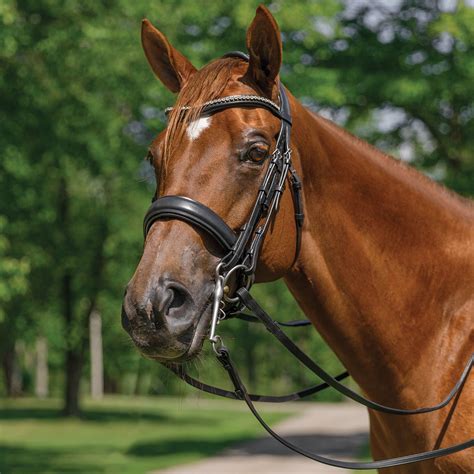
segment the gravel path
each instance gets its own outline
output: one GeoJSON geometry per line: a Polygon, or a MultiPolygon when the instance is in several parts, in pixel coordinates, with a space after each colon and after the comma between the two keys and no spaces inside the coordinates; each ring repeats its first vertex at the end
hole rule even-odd
{"type": "MultiPolygon", "coordinates": [[[[357,455],[368,440],[368,419],[366,410],[354,404],[306,404],[302,411],[275,426],[275,431],[285,436],[292,442],[308,450],[315,450],[319,453],[342,459],[348,459],[357,455]]],[[[287,474],[331,474],[347,472],[317,463],[293,453],[269,437],[259,439],[234,446],[213,457],[194,463],[155,472],[155,474],[287,474]]]]}

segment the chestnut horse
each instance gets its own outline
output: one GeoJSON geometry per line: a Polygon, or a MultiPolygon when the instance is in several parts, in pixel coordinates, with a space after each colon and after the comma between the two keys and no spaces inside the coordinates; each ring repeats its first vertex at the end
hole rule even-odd
{"type": "MultiPolygon", "coordinates": [[[[409,408],[437,404],[453,387],[472,351],[474,306],[474,209],[472,203],[444,189],[415,170],[395,160],[302,106],[292,95],[288,93],[293,121],[291,145],[294,166],[302,178],[305,215],[300,251],[295,261],[297,235],[291,193],[286,190],[260,253],[257,270],[257,283],[283,278],[309,320],[313,323],[369,398],[393,406],[409,408]]],[[[263,108],[229,108],[205,117],[189,115],[187,120],[180,120],[179,113],[172,112],[168,126],[151,144],[149,156],[156,172],[157,194],[189,196],[212,209],[234,230],[240,229],[249,216],[280,127],[279,119],[263,108]]],[[[214,287],[214,271],[221,255],[212,240],[195,228],[179,220],[155,221],[147,236],[141,260],[128,286],[124,301],[123,324],[140,351],[154,360],[179,363],[197,356],[210,328],[211,310],[208,301],[214,287]]],[[[176,108],[237,94],[259,95],[278,103],[278,76],[283,53],[278,26],[268,10],[260,6],[246,36],[250,62],[234,57],[217,59],[198,71],[147,19],[142,22],[142,44],[152,71],[170,91],[178,93],[176,108]]],[[[370,411],[371,449],[376,460],[452,445],[474,437],[474,384],[471,376],[454,399],[444,409],[424,415],[401,417],[370,411]]],[[[446,457],[386,470],[395,473],[474,473],[473,449],[469,449],[446,457]]]]}

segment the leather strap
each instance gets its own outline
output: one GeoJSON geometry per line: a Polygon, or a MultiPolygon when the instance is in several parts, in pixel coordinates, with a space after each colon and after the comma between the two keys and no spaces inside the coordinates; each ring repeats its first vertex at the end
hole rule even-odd
{"type": "Polygon", "coordinates": [[[241,51],[236,51],[231,51],[223,55],[222,58],[228,58],[233,57],[242,59],[247,62],[249,61],[249,55],[241,51]]]}
{"type": "Polygon", "coordinates": [[[444,456],[474,447],[474,439],[469,440],[447,447],[390,459],[367,462],[359,462],[343,461],[326,457],[299,447],[290,442],[271,429],[261,416],[254,405],[254,401],[277,403],[301,399],[331,386],[344,394],[368,407],[387,413],[405,415],[430,412],[445,406],[464,383],[472,366],[472,357],[458,382],[445,400],[434,407],[409,410],[394,409],[367,400],[338,382],[348,376],[348,372],[332,377],[314,362],[286,337],[275,322],[271,319],[245,289],[240,289],[237,294],[247,308],[254,312],[258,318],[272,334],[306,366],[326,382],[289,395],[277,396],[272,396],[249,394],[237,370],[230,357],[228,349],[223,346],[217,351],[217,358],[227,372],[234,387],[234,392],[205,384],[193,378],[187,374],[182,366],[166,366],[188,384],[203,391],[216,395],[233,399],[243,400],[264,429],[279,442],[291,450],[312,460],[335,467],[355,470],[372,469],[379,469],[415,463],[444,456]],[[301,353],[305,356],[300,358],[301,353]]]}
{"type": "MultiPolygon", "coordinates": [[[[227,313],[223,320],[238,319],[246,321],[252,323],[261,323],[261,320],[253,315],[242,312],[237,312],[227,313]]],[[[311,322],[307,320],[292,320],[294,321],[283,322],[279,321],[275,321],[275,323],[282,327],[292,327],[290,328],[299,327],[303,327],[311,325],[311,322]]]]}
{"type": "MultiPolygon", "coordinates": [[[[202,391],[215,395],[231,399],[239,399],[233,390],[231,391],[207,384],[194,378],[187,373],[182,365],[165,365],[167,368],[189,385],[202,391]]],[[[296,401],[317,393],[329,387],[325,382],[296,392],[285,395],[275,396],[269,395],[249,394],[250,399],[254,401],[269,403],[282,403],[292,401],[296,401]]],[[[334,378],[338,380],[343,380],[349,376],[349,372],[343,372],[334,378]]]]}
{"type": "Polygon", "coordinates": [[[294,259],[292,263],[291,268],[295,264],[299,255],[301,247],[302,230],[304,222],[304,217],[302,197],[301,193],[302,187],[301,181],[294,168],[290,168],[290,180],[292,188],[292,194],[294,210],[295,221],[296,227],[296,247],[294,259]]]}
{"type": "Polygon", "coordinates": [[[453,388],[444,400],[435,406],[415,409],[400,409],[386,406],[370,400],[366,398],[342,384],[328,373],[305,353],[286,335],[266,312],[259,305],[245,288],[241,288],[236,292],[242,302],[265,326],[268,331],[290,352],[305,366],[322,380],[342,394],[363,405],[371,409],[388,414],[401,415],[412,415],[432,412],[440,409],[446,406],[453,398],[462,386],[469,375],[471,369],[474,361],[474,353],[465,367],[461,376],[453,388]]]}
{"type": "Polygon", "coordinates": [[[206,115],[215,113],[219,111],[234,107],[245,108],[253,108],[257,107],[266,109],[281,120],[286,122],[291,126],[291,117],[275,104],[271,101],[262,97],[250,95],[249,96],[242,95],[238,96],[235,96],[235,101],[233,96],[225,97],[222,98],[204,105],[201,111],[201,115],[206,115]]]}
{"type": "MultiPolygon", "coordinates": [[[[279,199],[284,187],[284,180],[281,184],[281,178],[286,178],[291,168],[291,156],[289,148],[291,124],[291,113],[285,89],[280,83],[280,106],[279,111],[282,120],[274,151],[262,184],[259,189],[255,204],[245,225],[230,254],[225,257],[222,262],[224,269],[230,269],[239,264],[243,264],[249,267],[249,273],[254,273],[256,269],[257,258],[267,229],[272,216],[278,209],[271,205],[279,199]]],[[[297,226],[297,242],[300,238],[301,226],[297,226]]],[[[292,187],[292,191],[300,193],[300,189],[292,187]]],[[[297,200],[301,202],[302,197],[298,196],[297,200]]],[[[295,260],[299,256],[295,253],[295,260]]]]}
{"type": "MultiPolygon", "coordinates": [[[[202,391],[215,395],[231,399],[237,399],[235,392],[231,391],[207,384],[190,376],[182,365],[164,364],[167,368],[189,385],[202,391]]],[[[254,401],[270,403],[280,403],[302,399],[319,392],[330,387],[326,382],[286,395],[276,396],[253,394],[248,395],[254,401]]],[[[227,314],[225,319],[239,319],[253,323],[262,323],[259,319],[252,315],[240,312],[236,312],[227,314]]],[[[294,320],[286,322],[275,322],[281,326],[294,328],[311,325],[311,322],[307,320],[294,320]]],[[[339,381],[349,377],[349,373],[344,371],[333,378],[339,381]]]]}
{"type": "Polygon", "coordinates": [[[409,464],[439,457],[444,456],[470,448],[474,446],[474,439],[448,447],[433,450],[384,460],[368,462],[359,462],[343,461],[330,458],[306,450],[295,445],[284,438],[271,429],[258,412],[244,385],[236,368],[231,359],[227,348],[223,346],[219,350],[217,358],[227,372],[234,386],[234,391],[236,398],[243,400],[264,429],[274,438],[289,449],[312,460],[335,467],[355,470],[372,469],[379,469],[409,464]]]}
{"type": "Polygon", "coordinates": [[[144,224],[144,236],[146,236],[154,222],[165,219],[177,219],[186,222],[203,230],[222,246],[225,251],[228,253],[235,243],[237,237],[233,230],[226,224],[224,220],[209,208],[199,202],[187,197],[181,196],[167,195],[159,198],[154,201],[145,215],[144,224]]]}

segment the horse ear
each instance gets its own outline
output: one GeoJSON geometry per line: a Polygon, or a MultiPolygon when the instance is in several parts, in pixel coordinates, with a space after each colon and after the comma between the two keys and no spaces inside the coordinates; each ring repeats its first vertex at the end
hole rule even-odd
{"type": "Polygon", "coordinates": [[[274,98],[278,95],[277,78],[281,66],[282,56],[282,45],[280,31],[278,26],[275,20],[269,11],[265,6],[261,5],[257,8],[255,17],[248,29],[246,39],[249,56],[249,66],[246,75],[248,78],[257,84],[264,94],[270,98],[274,98]]]}
{"type": "Polygon", "coordinates": [[[164,35],[152,25],[150,21],[146,19],[142,20],[141,38],[142,44],[145,54],[150,65],[155,74],[167,88],[173,92],[179,92],[187,80],[196,70],[189,60],[172,46],[164,35]]]}

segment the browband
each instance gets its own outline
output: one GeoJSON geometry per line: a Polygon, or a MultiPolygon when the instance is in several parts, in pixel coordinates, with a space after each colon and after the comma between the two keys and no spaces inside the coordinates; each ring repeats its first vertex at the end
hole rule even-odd
{"type": "MultiPolygon", "coordinates": [[[[265,108],[278,118],[286,122],[291,126],[291,116],[283,111],[276,103],[267,98],[255,95],[232,95],[208,101],[200,105],[200,115],[209,115],[219,111],[233,107],[246,108],[254,108],[256,107],[265,108]]],[[[194,107],[192,106],[181,106],[181,112],[184,113],[194,107]]],[[[165,113],[169,114],[175,107],[169,107],[165,109],[165,113]]]]}
{"type": "MultiPolygon", "coordinates": [[[[256,95],[234,95],[215,99],[201,104],[201,115],[211,114],[231,107],[250,108],[260,107],[266,109],[281,120],[287,122],[290,126],[292,125],[291,116],[287,102],[279,107],[277,104],[268,98],[256,95]]],[[[233,51],[221,56],[225,58],[233,57],[241,59],[248,62],[250,57],[245,53],[238,51],[233,51]]],[[[281,90],[280,93],[280,101],[287,101],[286,96],[281,90]]],[[[192,108],[192,106],[185,106],[180,109],[184,112],[192,108]]],[[[175,108],[169,107],[164,110],[167,115],[175,108]]],[[[282,86],[280,83],[280,90],[282,86]]]]}
{"type": "Polygon", "coordinates": [[[237,238],[233,230],[225,223],[223,219],[208,207],[188,197],[172,195],[167,195],[155,200],[150,207],[145,216],[144,223],[144,238],[146,236],[154,222],[158,220],[171,219],[175,219],[183,221],[201,229],[214,238],[227,252],[231,250],[237,238]]]}

